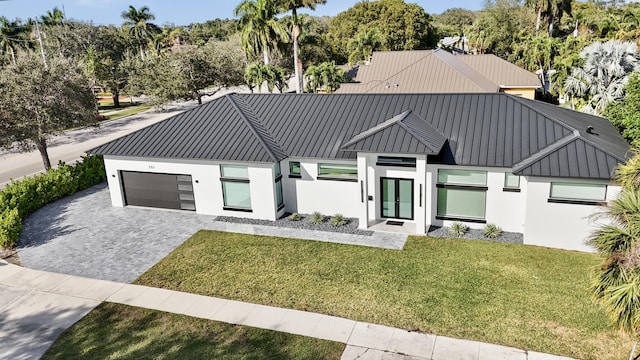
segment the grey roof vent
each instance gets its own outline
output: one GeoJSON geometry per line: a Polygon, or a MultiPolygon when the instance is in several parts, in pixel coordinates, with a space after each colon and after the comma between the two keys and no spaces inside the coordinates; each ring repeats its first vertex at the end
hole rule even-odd
{"type": "Polygon", "coordinates": [[[587,126],[586,132],[589,134],[597,135],[594,130],[594,127],[589,125],[590,126],[587,126]]]}

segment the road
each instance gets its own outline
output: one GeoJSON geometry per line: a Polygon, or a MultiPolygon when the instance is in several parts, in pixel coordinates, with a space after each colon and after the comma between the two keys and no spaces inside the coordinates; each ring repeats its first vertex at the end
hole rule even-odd
{"type": "MultiPolygon", "coordinates": [[[[60,161],[71,164],[80,159],[86,151],[110,141],[173,116],[179,113],[197,106],[195,101],[171,104],[162,110],[153,109],[134,115],[101,123],[99,127],[89,127],[68,131],[49,140],[48,147],[51,163],[55,166],[60,161]]],[[[44,171],[42,159],[38,151],[20,153],[16,150],[5,150],[0,153],[0,188],[4,187],[13,179],[17,180],[25,176],[33,175],[44,171]]],[[[210,101],[225,94],[239,89],[231,89],[218,92],[215,96],[205,97],[202,101],[210,101]]]]}

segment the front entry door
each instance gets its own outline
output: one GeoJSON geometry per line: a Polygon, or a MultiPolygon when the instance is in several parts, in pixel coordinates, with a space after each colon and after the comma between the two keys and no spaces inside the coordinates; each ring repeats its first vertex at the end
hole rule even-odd
{"type": "Polygon", "coordinates": [[[387,218],[393,218],[413,220],[413,180],[409,179],[389,178],[381,178],[381,216],[387,218]]]}

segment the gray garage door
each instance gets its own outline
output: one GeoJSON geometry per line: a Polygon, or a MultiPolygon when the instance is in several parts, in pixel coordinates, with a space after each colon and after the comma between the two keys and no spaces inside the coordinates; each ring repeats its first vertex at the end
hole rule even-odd
{"type": "Polygon", "coordinates": [[[126,205],[187,210],[196,211],[194,198],[192,179],[190,175],[182,175],[138,172],[122,171],[121,176],[126,205]]]}

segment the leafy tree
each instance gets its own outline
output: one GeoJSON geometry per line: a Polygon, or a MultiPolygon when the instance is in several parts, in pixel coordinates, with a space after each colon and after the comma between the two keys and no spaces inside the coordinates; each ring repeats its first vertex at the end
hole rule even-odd
{"type": "Polygon", "coordinates": [[[41,15],[41,20],[44,25],[44,26],[49,27],[53,26],[62,25],[63,22],[65,18],[64,14],[61,10],[56,7],[55,7],[51,10],[47,11],[46,15],[42,16],[41,15]]]}
{"type": "Polygon", "coordinates": [[[0,51],[10,56],[12,64],[16,65],[16,52],[20,47],[20,43],[24,38],[24,27],[19,20],[10,21],[5,17],[0,17],[0,51]]]}
{"type": "Polygon", "coordinates": [[[96,79],[96,83],[107,87],[112,94],[113,103],[116,108],[121,106],[119,100],[121,91],[127,83],[129,75],[129,69],[133,67],[135,62],[130,58],[134,57],[128,53],[129,42],[125,34],[118,29],[112,26],[101,26],[96,29],[96,34],[91,46],[82,54],[82,62],[89,77],[96,79]]]}
{"type": "Polygon", "coordinates": [[[345,82],[345,74],[344,70],[340,68],[333,62],[325,62],[315,66],[310,66],[305,73],[305,77],[307,80],[307,92],[312,92],[317,93],[319,89],[329,93],[333,92],[338,89],[340,84],[345,82]]]}
{"type": "Polygon", "coordinates": [[[189,100],[196,100],[201,104],[203,95],[213,95],[218,88],[243,84],[243,72],[245,61],[243,52],[235,41],[215,42],[201,48],[172,53],[162,57],[150,59],[144,62],[131,59],[126,62],[126,66],[129,70],[129,80],[125,88],[131,95],[140,95],[144,94],[150,96],[154,105],[161,105],[170,101],[189,100]],[[213,92],[208,93],[204,90],[214,88],[213,92]]]}
{"type": "Polygon", "coordinates": [[[256,87],[260,93],[262,88],[265,83],[269,92],[273,92],[275,88],[281,93],[285,91],[287,87],[287,80],[289,76],[286,70],[269,64],[255,63],[246,68],[244,78],[245,84],[253,91],[256,87]]]}
{"type": "Polygon", "coordinates": [[[134,38],[138,45],[141,59],[144,60],[144,50],[146,46],[151,38],[153,33],[157,30],[158,27],[148,21],[154,20],[155,16],[150,11],[149,7],[144,6],[138,9],[130,5],[127,11],[122,12],[121,16],[125,21],[123,24],[123,28],[128,29],[130,35],[134,38]]]}
{"type": "Polygon", "coordinates": [[[291,11],[291,38],[293,42],[293,51],[295,76],[297,85],[296,92],[301,94],[303,83],[303,69],[302,62],[300,59],[299,38],[301,34],[301,28],[302,20],[297,13],[298,9],[303,8],[315,9],[318,4],[325,4],[327,0],[276,0],[279,9],[284,12],[291,11]]]}
{"type": "Polygon", "coordinates": [[[604,116],[612,122],[618,129],[624,138],[635,148],[640,148],[640,78],[637,72],[630,76],[627,84],[624,89],[625,93],[624,98],[607,106],[605,110],[604,116]]]}
{"type": "Polygon", "coordinates": [[[359,32],[354,39],[349,42],[348,48],[351,52],[349,56],[349,64],[355,64],[364,61],[368,61],[371,57],[373,52],[377,46],[381,45],[383,41],[382,36],[378,28],[373,27],[359,32]]]}
{"type": "Polygon", "coordinates": [[[460,36],[464,35],[464,28],[473,24],[473,22],[477,16],[476,12],[470,10],[459,8],[451,8],[438,15],[433,15],[434,21],[433,23],[436,28],[440,37],[453,36],[460,36]]]}
{"type": "Polygon", "coordinates": [[[542,19],[547,20],[548,37],[552,37],[554,33],[554,27],[557,27],[564,13],[571,16],[571,0],[526,0],[525,4],[530,7],[534,8],[537,15],[536,22],[536,33],[540,29],[542,19]]]}
{"type": "Polygon", "coordinates": [[[89,83],[78,64],[61,57],[48,58],[48,68],[43,67],[41,58],[34,52],[19,54],[15,66],[8,66],[0,71],[0,141],[3,146],[11,146],[16,143],[26,150],[37,148],[41,155],[45,169],[49,170],[51,166],[47,149],[47,139],[52,135],[72,127],[95,123],[97,111],[95,99],[89,87],[89,83]]]}
{"type": "Polygon", "coordinates": [[[604,110],[607,104],[621,98],[624,94],[624,87],[628,80],[628,74],[640,68],[640,64],[637,46],[633,43],[611,40],[606,42],[596,42],[584,48],[580,53],[580,57],[584,59],[584,65],[580,68],[573,68],[571,74],[565,81],[565,92],[573,97],[582,97],[587,101],[587,105],[583,107],[581,111],[598,114],[604,110]]]}
{"type": "Polygon", "coordinates": [[[603,214],[610,220],[609,224],[600,226],[590,237],[589,242],[604,259],[599,266],[595,268],[592,274],[590,287],[594,300],[602,306],[615,327],[633,337],[637,336],[640,329],[640,183],[640,155],[636,155],[624,164],[620,165],[616,171],[616,179],[622,186],[622,190],[616,198],[608,204],[603,214]]]}
{"type": "MultiPolygon", "coordinates": [[[[328,31],[330,19],[329,17],[316,17],[299,13],[300,27],[300,34],[298,41],[300,49],[299,56],[304,68],[314,64],[330,60],[334,54],[330,51],[331,47],[325,36],[328,31]]],[[[280,65],[279,60],[277,65],[293,71],[293,63],[287,59],[293,58],[293,44],[288,43],[284,44],[280,44],[279,55],[288,60],[280,65]]],[[[289,16],[284,16],[279,20],[286,28],[291,22],[289,16]]]]}
{"type": "Polygon", "coordinates": [[[425,13],[423,8],[415,4],[408,4],[401,0],[381,0],[373,2],[359,2],[351,8],[335,16],[331,21],[327,36],[335,53],[339,55],[338,61],[346,60],[349,54],[348,50],[348,44],[362,29],[378,28],[383,42],[380,47],[381,50],[409,50],[434,48],[438,39],[435,29],[431,24],[431,17],[425,13]]]}
{"type": "Polygon", "coordinates": [[[189,43],[198,46],[202,46],[211,40],[226,41],[233,34],[237,32],[238,28],[238,21],[234,19],[216,19],[200,23],[193,23],[187,26],[186,31],[188,35],[189,43]]]}
{"type": "Polygon", "coordinates": [[[246,53],[248,60],[262,53],[265,66],[270,63],[270,52],[277,47],[279,42],[288,41],[288,35],[286,30],[276,18],[277,8],[273,0],[245,0],[235,8],[234,16],[240,16],[241,38],[241,44],[246,53]]]}

